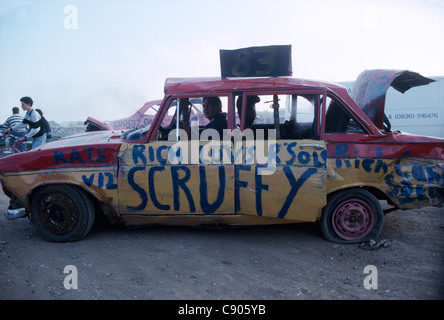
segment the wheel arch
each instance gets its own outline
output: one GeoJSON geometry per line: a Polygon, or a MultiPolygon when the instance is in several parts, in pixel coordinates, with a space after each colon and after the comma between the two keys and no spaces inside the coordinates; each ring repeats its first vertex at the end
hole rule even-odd
{"type": "Polygon", "coordinates": [[[327,196],[327,200],[336,194],[340,192],[341,192],[353,189],[360,189],[364,190],[368,192],[374,196],[379,200],[383,201],[387,201],[387,203],[391,205],[396,206],[390,198],[384,191],[377,187],[369,185],[355,185],[351,186],[346,186],[342,188],[332,190],[332,191],[328,192],[327,196]]]}

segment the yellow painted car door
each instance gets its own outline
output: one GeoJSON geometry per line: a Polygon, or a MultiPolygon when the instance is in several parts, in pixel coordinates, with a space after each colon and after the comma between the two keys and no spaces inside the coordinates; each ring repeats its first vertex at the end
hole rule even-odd
{"type": "MultiPolygon", "coordinates": [[[[314,221],[321,215],[321,211],[326,203],[326,186],[325,182],[326,172],[327,152],[324,141],[314,140],[278,140],[270,144],[265,141],[265,146],[268,150],[268,156],[275,155],[275,167],[265,164],[237,164],[235,171],[235,200],[237,213],[286,219],[298,221],[314,221]],[[271,171],[264,169],[270,167],[271,171]]],[[[256,140],[256,144],[261,143],[256,140]]]]}
{"type": "Polygon", "coordinates": [[[121,214],[162,215],[234,214],[234,165],[214,162],[204,163],[197,157],[198,161],[190,161],[192,155],[200,152],[203,142],[195,144],[189,141],[185,143],[189,146],[183,151],[189,156],[185,159],[183,154],[174,149],[176,142],[157,141],[144,144],[123,143],[119,155],[119,201],[121,214]]]}

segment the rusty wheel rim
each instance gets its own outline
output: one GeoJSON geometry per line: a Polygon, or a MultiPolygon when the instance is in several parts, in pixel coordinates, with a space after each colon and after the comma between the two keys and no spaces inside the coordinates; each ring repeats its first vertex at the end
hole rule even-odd
{"type": "Polygon", "coordinates": [[[44,227],[54,234],[65,234],[71,231],[76,226],[78,219],[78,214],[76,204],[67,196],[60,193],[52,194],[43,199],[40,205],[38,212],[41,221],[44,227]]]}
{"type": "Polygon", "coordinates": [[[340,204],[334,211],[332,217],[332,225],[334,230],[338,236],[345,240],[360,240],[369,234],[373,227],[375,219],[375,215],[373,209],[365,202],[359,199],[351,199],[340,204]]]}

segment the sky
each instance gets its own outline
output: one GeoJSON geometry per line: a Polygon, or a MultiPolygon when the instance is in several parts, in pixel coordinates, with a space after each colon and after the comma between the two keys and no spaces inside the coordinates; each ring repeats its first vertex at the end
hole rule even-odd
{"type": "Polygon", "coordinates": [[[444,76],[444,0],[177,0],[1,0],[0,5],[0,124],[10,115],[12,107],[20,106],[20,97],[29,96],[34,100],[34,107],[42,109],[46,118],[57,122],[82,121],[90,116],[103,121],[120,119],[131,115],[147,101],[162,99],[165,80],[169,77],[207,77],[220,76],[219,50],[272,45],[292,45],[293,77],[334,82],[354,80],[361,71],[368,69],[407,69],[428,76],[444,76]]]}

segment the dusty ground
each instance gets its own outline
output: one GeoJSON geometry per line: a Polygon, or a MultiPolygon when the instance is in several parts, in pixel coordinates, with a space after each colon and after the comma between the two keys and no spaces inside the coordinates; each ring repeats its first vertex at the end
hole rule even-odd
{"type": "Polygon", "coordinates": [[[316,224],[226,229],[202,229],[175,227],[154,227],[139,229],[129,229],[98,222],[93,228],[91,233],[80,242],[60,244],[46,242],[39,237],[26,218],[13,221],[5,220],[3,213],[7,205],[6,196],[0,194],[0,299],[210,299],[273,299],[444,299],[444,208],[430,208],[403,212],[399,211],[387,214],[382,234],[377,241],[388,240],[388,246],[373,250],[367,250],[355,245],[340,245],[328,242],[322,237],[316,224]],[[68,264],[77,267],[78,289],[64,289],[65,278],[75,275],[70,271],[64,274],[64,269],[68,264]],[[375,272],[364,273],[364,269],[368,264],[377,268],[377,289],[366,289],[364,283],[367,276],[376,276],[375,272]]]}

